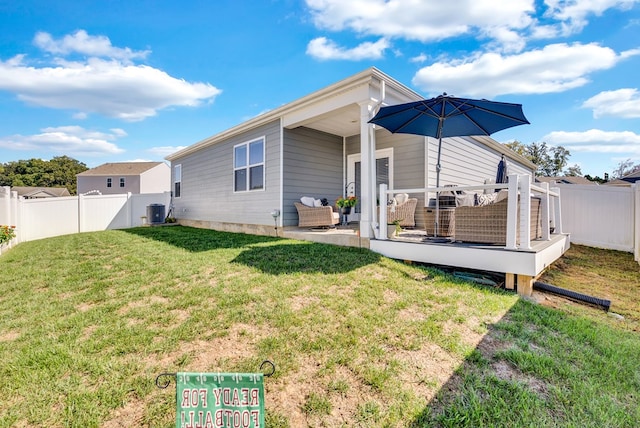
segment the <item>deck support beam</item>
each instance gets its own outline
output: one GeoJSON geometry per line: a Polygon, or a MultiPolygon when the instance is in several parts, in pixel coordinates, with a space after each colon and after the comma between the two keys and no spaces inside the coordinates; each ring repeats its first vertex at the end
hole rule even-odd
{"type": "Polygon", "coordinates": [[[505,288],[508,290],[515,290],[515,277],[516,275],[512,273],[506,273],[505,276],[505,288]]]}
{"type": "Polygon", "coordinates": [[[531,297],[533,290],[533,283],[535,279],[533,276],[523,275],[517,275],[517,292],[519,296],[526,297],[531,297]]]}

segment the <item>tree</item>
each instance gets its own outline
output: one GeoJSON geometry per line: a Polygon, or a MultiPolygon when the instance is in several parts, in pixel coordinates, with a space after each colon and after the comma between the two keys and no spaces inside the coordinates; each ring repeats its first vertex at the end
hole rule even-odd
{"type": "Polygon", "coordinates": [[[59,187],[66,187],[72,195],[77,193],[77,182],[76,175],[88,169],[85,164],[67,156],[60,156],[48,161],[33,158],[28,160],[11,161],[0,165],[0,186],[59,187]]]}
{"type": "Polygon", "coordinates": [[[567,176],[571,176],[576,177],[582,176],[582,174],[580,166],[576,164],[574,164],[574,165],[568,168],[565,175],[567,176]]]}
{"type": "Polygon", "coordinates": [[[640,163],[634,164],[631,159],[629,159],[620,162],[617,167],[612,173],[612,178],[621,178],[625,176],[640,170],[640,163]]]}
{"type": "MultiPolygon", "coordinates": [[[[570,151],[561,146],[553,147],[548,147],[546,142],[536,143],[536,142],[526,145],[518,141],[514,141],[506,144],[510,149],[523,156],[532,162],[537,165],[536,175],[543,176],[559,176],[563,174],[563,170],[568,163],[568,159],[570,156],[570,151]]],[[[581,174],[579,167],[575,166],[571,169],[566,174],[573,173],[581,174]]]]}

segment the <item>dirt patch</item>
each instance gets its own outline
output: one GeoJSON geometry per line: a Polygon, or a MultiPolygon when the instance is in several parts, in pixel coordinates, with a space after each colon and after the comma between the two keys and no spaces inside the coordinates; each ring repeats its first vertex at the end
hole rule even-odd
{"type": "Polygon", "coordinates": [[[438,346],[430,343],[417,350],[403,350],[395,352],[394,357],[403,364],[404,368],[399,374],[399,378],[403,384],[410,386],[410,389],[418,396],[423,398],[427,401],[431,401],[438,391],[450,378],[456,369],[462,362],[461,358],[457,358],[438,346]]]}
{"type": "Polygon", "coordinates": [[[128,401],[124,406],[115,410],[112,414],[109,420],[100,425],[104,428],[127,428],[137,426],[144,426],[143,421],[145,409],[145,401],[138,399],[133,399],[128,401]]]}
{"type": "Polygon", "coordinates": [[[291,309],[294,311],[298,311],[303,309],[311,305],[316,305],[322,301],[319,298],[311,296],[298,295],[290,298],[289,300],[291,309]]]}
{"type": "Polygon", "coordinates": [[[541,380],[531,376],[528,376],[521,372],[511,365],[504,361],[495,361],[491,366],[496,377],[503,380],[525,384],[526,386],[537,394],[542,396],[546,395],[548,389],[546,383],[541,380]]]}
{"type": "Polygon", "coordinates": [[[9,331],[0,335],[0,342],[8,342],[16,340],[21,336],[20,332],[16,331],[9,331]]]}

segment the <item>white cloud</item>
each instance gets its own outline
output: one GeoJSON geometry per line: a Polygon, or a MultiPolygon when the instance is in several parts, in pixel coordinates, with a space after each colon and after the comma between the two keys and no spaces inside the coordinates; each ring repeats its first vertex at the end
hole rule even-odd
{"type": "Polygon", "coordinates": [[[432,94],[445,92],[459,96],[490,97],[503,94],[537,94],[559,92],[582,86],[587,83],[589,74],[599,70],[605,70],[611,68],[621,60],[630,56],[630,51],[617,54],[611,49],[594,43],[586,44],[552,44],[541,49],[533,50],[514,55],[503,55],[496,53],[486,53],[464,60],[445,62],[437,62],[418,71],[413,79],[413,84],[432,94]]]}
{"type": "Polygon", "coordinates": [[[415,63],[421,63],[425,62],[428,58],[424,53],[422,53],[412,58],[411,57],[409,61],[415,63]]]}
{"type": "Polygon", "coordinates": [[[11,150],[32,150],[70,155],[94,156],[119,154],[125,151],[112,142],[127,135],[125,131],[115,128],[107,132],[103,132],[88,130],[78,126],[62,126],[60,127],[50,127],[42,129],[41,133],[27,136],[19,135],[0,137],[0,147],[11,150]]]}
{"type": "Polygon", "coordinates": [[[158,110],[174,106],[196,106],[213,99],[222,91],[207,83],[192,83],[170,76],[166,72],[149,66],[131,64],[128,60],[145,56],[144,52],[134,52],[127,48],[123,49],[113,47],[106,37],[90,37],[83,32],[77,32],[67,40],[55,41],[42,32],[36,38],[39,44],[51,52],[63,54],[76,52],[109,57],[105,59],[94,56],[79,61],[69,61],[63,58],[56,58],[54,65],[38,67],[26,64],[24,55],[18,55],[6,61],[0,61],[0,89],[15,93],[19,99],[34,105],[58,109],[73,110],[75,118],[84,118],[91,113],[131,121],[139,121],[157,114],[158,110]]]}
{"type": "Polygon", "coordinates": [[[532,21],[531,16],[534,12],[532,0],[512,0],[502,3],[497,8],[494,0],[464,0],[453,2],[440,2],[417,0],[396,0],[392,1],[382,0],[306,0],[306,4],[311,10],[313,20],[318,28],[334,31],[349,29],[361,34],[378,35],[390,38],[394,37],[422,41],[436,41],[469,33],[475,28],[491,29],[499,34],[498,28],[517,29],[527,28],[532,21]]]}
{"type": "Polygon", "coordinates": [[[149,50],[141,51],[134,51],[129,48],[120,48],[112,46],[109,38],[102,36],[92,36],[83,30],[78,30],[74,34],[66,35],[61,39],[55,40],[49,33],[43,32],[38,32],[34,38],[34,44],[38,47],[47,52],[58,55],[67,55],[73,53],[77,53],[93,57],[100,57],[116,59],[127,61],[139,58],[144,60],[150,52],[149,50]]]}
{"type": "Polygon", "coordinates": [[[591,15],[599,16],[609,9],[627,9],[632,8],[635,4],[640,2],[640,0],[545,0],[544,3],[548,8],[545,14],[548,17],[560,21],[556,26],[559,34],[568,35],[573,34],[582,30],[588,23],[587,17],[591,15]]]}
{"type": "Polygon", "coordinates": [[[634,88],[625,88],[612,91],[604,91],[586,100],[582,105],[583,108],[592,108],[594,118],[599,118],[605,116],[609,116],[627,118],[640,118],[640,92],[634,88]]]}
{"type": "Polygon", "coordinates": [[[605,131],[597,129],[592,129],[587,131],[579,132],[555,131],[544,136],[541,140],[553,146],[562,146],[571,151],[581,152],[602,153],[617,153],[640,154],[640,135],[630,131],[605,131]]]}
{"type": "Polygon", "coordinates": [[[385,51],[390,45],[388,41],[383,38],[375,42],[364,42],[354,48],[349,49],[338,46],[335,42],[324,37],[320,37],[310,41],[307,47],[307,54],[315,58],[322,60],[333,60],[337,59],[358,61],[364,59],[378,59],[383,57],[385,51]]]}
{"type": "Polygon", "coordinates": [[[163,158],[167,156],[185,148],[187,147],[185,146],[160,146],[158,147],[154,147],[147,150],[147,152],[151,153],[157,156],[163,157],[163,158]]]}

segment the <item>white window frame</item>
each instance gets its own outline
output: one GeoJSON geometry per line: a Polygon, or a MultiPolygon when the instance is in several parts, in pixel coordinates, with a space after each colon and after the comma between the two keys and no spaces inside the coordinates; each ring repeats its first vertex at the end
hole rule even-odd
{"type": "Polygon", "coordinates": [[[106,186],[107,188],[111,188],[112,186],[112,177],[107,177],[106,180],[106,186]]]}
{"type": "Polygon", "coordinates": [[[182,164],[178,164],[174,166],[174,172],[173,189],[173,194],[174,198],[180,198],[181,196],[181,180],[182,182],[181,175],[182,175],[181,170],[182,164]],[[179,192],[176,192],[176,184],[179,184],[180,190],[179,192]]]}
{"type": "Polygon", "coordinates": [[[126,187],[126,184],[125,177],[120,177],[119,180],[119,187],[122,188],[126,187]]]}
{"type": "Polygon", "coordinates": [[[233,146],[233,167],[232,184],[234,193],[243,193],[250,192],[265,191],[266,187],[266,139],[265,135],[260,137],[256,138],[233,146]],[[262,166],[262,187],[257,189],[250,189],[251,168],[261,166],[262,166]],[[262,145],[262,160],[263,161],[251,164],[250,161],[250,145],[261,141],[262,145]],[[240,167],[236,167],[236,149],[243,146],[246,146],[246,164],[240,167]],[[247,170],[246,176],[245,190],[236,190],[236,171],[247,170]]]}

